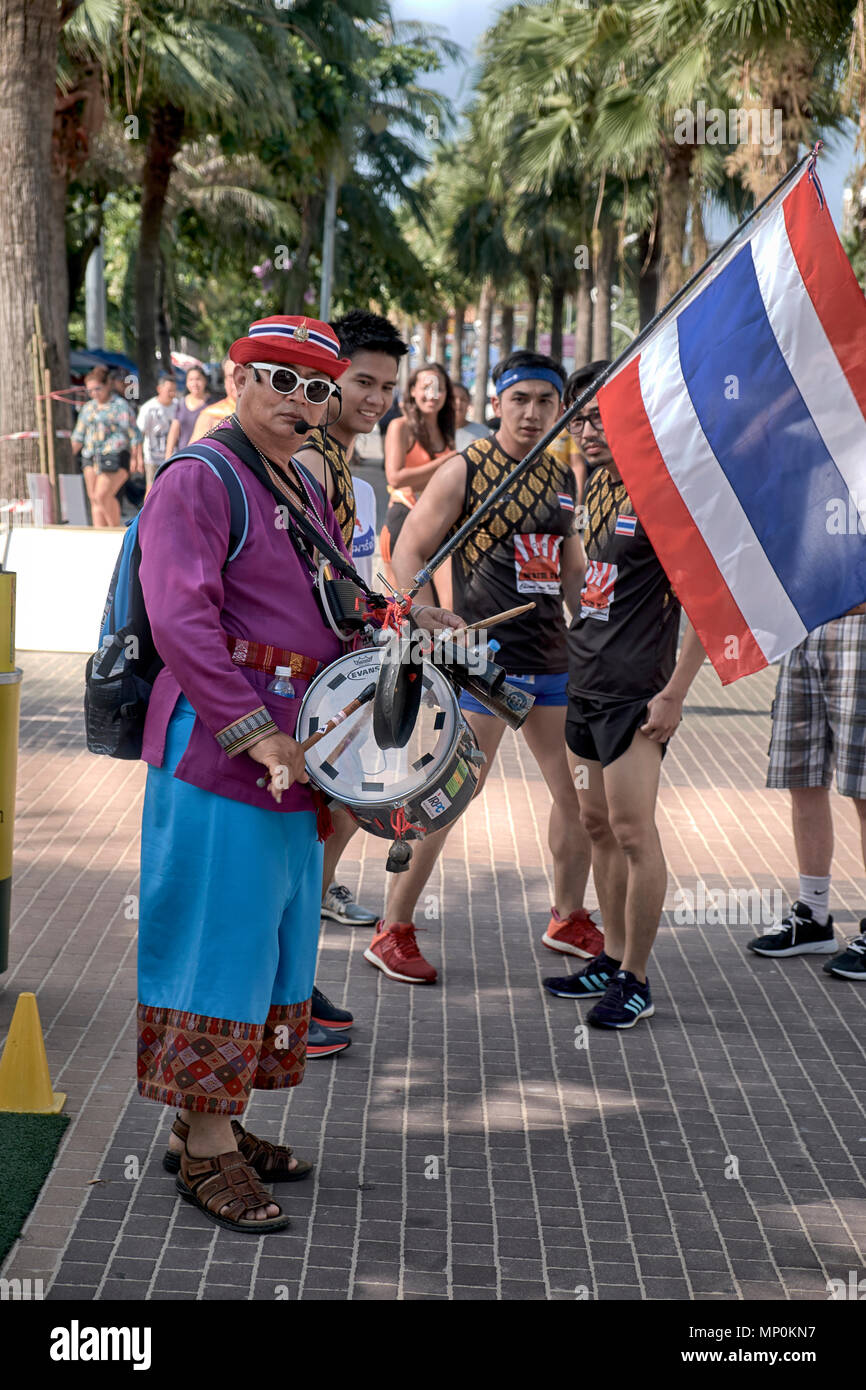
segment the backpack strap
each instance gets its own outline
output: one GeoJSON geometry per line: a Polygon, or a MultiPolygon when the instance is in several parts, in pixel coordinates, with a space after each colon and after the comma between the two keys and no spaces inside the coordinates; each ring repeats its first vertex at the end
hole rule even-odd
{"type": "Polygon", "coordinates": [[[189,445],[162,464],[156,476],[171,463],[183,458],[196,458],[206,463],[223,482],[229,495],[230,519],[229,551],[225,564],[237,557],[245,542],[249,527],[249,505],[242,482],[234,467],[222,451],[206,443],[189,445]]]}

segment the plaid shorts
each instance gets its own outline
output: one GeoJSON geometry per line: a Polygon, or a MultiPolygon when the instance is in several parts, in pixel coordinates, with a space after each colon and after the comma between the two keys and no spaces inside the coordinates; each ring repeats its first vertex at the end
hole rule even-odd
{"type": "Polygon", "coordinates": [[[858,614],[837,619],[818,628],[782,659],[773,706],[767,787],[774,788],[830,787],[835,767],[838,793],[866,801],[866,615],[858,614]]]}

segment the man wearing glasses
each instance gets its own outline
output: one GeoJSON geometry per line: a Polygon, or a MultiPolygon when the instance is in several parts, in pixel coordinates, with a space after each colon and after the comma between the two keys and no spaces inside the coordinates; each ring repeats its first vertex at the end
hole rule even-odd
{"type": "MultiPolygon", "coordinates": [[[[704,658],[704,649],[690,625],[677,658],[680,604],[634,510],[608,446],[596,399],[591,399],[569,425],[583,453],[590,474],[585,497],[587,571],[579,604],[569,630],[569,675],[566,741],[585,774],[576,778],[582,818],[593,844],[593,873],[605,930],[605,949],[576,974],[543,981],[551,994],[576,999],[598,999],[587,1020],[598,1027],[627,1028],[654,1013],[647,968],[666,893],[667,869],[654,817],[661,763],[667,743],[680,723],[684,698],[704,658]]],[[[573,401],[607,363],[598,361],[569,378],[566,399],[573,401]]]]}
{"type": "MultiPolygon", "coordinates": [[[[259,1140],[239,1124],[254,1089],[287,1089],[303,1079],[320,918],[324,815],[308,784],[303,751],[293,737],[301,698],[314,674],[341,655],[341,643],[323,619],[314,591],[318,549],[303,546],[289,529],[287,502],[303,513],[325,544],[347,553],[332,507],[309,473],[292,460],[299,438],[319,421],[347,362],[329,325],[297,316],[280,316],[256,322],[230,349],[238,392],[237,412],[217,426],[204,443],[218,462],[179,455],[158,473],[140,516],[141,586],[157,649],[164,661],[148,705],[142,757],[149,764],[142,827],[139,941],[139,1090],[144,1096],[179,1109],[165,1160],[183,1198],[229,1229],[265,1233],[289,1224],[265,1184],[296,1181],[312,1170],[286,1147],[259,1140]],[[270,690],[276,666],[291,669],[294,696],[270,690]],[[237,523],[237,488],[243,489],[243,522],[237,523]]],[[[415,609],[420,625],[460,624],[454,615],[415,609]]]]}

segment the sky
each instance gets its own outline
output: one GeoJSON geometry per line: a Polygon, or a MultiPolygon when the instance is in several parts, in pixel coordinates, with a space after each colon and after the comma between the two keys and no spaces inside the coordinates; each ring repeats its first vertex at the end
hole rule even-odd
{"type": "MultiPolygon", "coordinates": [[[[499,10],[506,7],[506,0],[392,0],[392,11],[397,19],[416,19],[441,28],[446,35],[465,50],[466,64],[450,64],[439,76],[442,91],[451,98],[457,109],[465,103],[472,88],[472,71],[477,43],[483,33],[494,21],[499,10]]],[[[846,137],[832,137],[820,158],[819,170],[829,207],[838,228],[841,222],[842,192],[853,161],[853,128],[846,137]]],[[[711,240],[721,239],[733,226],[719,215],[710,215],[708,229],[711,240]]]]}

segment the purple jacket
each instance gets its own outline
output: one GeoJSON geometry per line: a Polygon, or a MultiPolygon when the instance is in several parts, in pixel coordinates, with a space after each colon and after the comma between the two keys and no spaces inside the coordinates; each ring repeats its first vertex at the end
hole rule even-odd
{"type": "MultiPolygon", "coordinates": [[[[141,583],[155,644],[165,664],[154,685],[146,717],[142,756],[151,766],[162,766],[167,728],[181,691],[197,712],[190,742],[173,775],[199,788],[270,810],[289,812],[314,809],[309,787],[295,783],[277,804],[266,789],[255,786],[265,769],[244,751],[250,742],[277,728],[293,736],[301,698],[310,682],[293,676],[298,699],[290,699],[266,693],[272,675],[234,664],[227,647],[227,635],[284,648],[328,664],[340,656],[343,646],[323,621],[314,596],[311,577],[297,555],[285,529],[279,525],[274,497],[218,437],[208,440],[230,458],[244,486],[249,506],[249,529],[240,554],[222,571],[229,549],[230,507],[225,485],[204,461],[179,460],[156,479],[140,515],[141,583]]],[[[331,505],[325,501],[325,528],[341,552],[346,551],[331,505]]]]}

